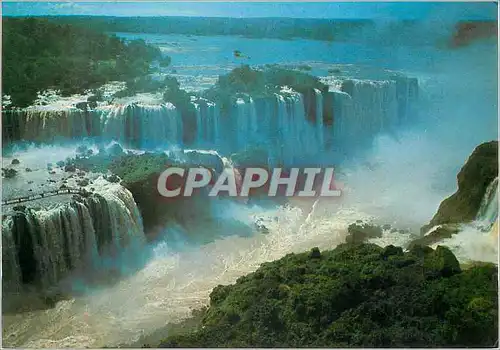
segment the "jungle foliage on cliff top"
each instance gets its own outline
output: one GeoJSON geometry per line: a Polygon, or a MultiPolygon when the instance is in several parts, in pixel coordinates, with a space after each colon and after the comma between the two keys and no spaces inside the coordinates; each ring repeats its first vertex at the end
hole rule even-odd
{"type": "Polygon", "coordinates": [[[30,105],[37,97],[37,92],[49,89],[61,90],[62,95],[69,95],[82,92],[86,89],[99,86],[113,80],[127,80],[147,74],[150,70],[150,64],[155,60],[163,61],[160,50],[147,44],[142,40],[135,40],[127,43],[115,36],[111,36],[92,30],[66,24],[54,23],[46,19],[31,18],[3,18],[3,62],[2,67],[3,93],[11,96],[12,106],[23,107],[30,105]]]}
{"type": "Polygon", "coordinates": [[[311,90],[316,89],[323,91],[329,88],[318,79],[318,78],[309,74],[296,70],[287,69],[277,66],[269,66],[262,70],[253,68],[248,65],[243,65],[234,69],[228,74],[219,76],[217,83],[213,87],[206,91],[204,95],[210,100],[218,102],[221,106],[221,110],[226,110],[233,104],[236,97],[243,97],[247,95],[254,97],[262,97],[272,95],[279,92],[283,86],[287,86],[300,93],[306,93],[311,90]]]}
{"type": "Polygon", "coordinates": [[[298,91],[306,89],[317,89],[324,90],[328,87],[320,81],[318,78],[309,74],[296,70],[292,70],[277,66],[269,66],[262,70],[253,68],[248,65],[242,65],[239,67],[235,68],[229,73],[225,75],[220,75],[215,86],[206,93],[208,94],[219,95],[224,93],[231,94],[241,93],[254,95],[255,94],[269,94],[280,90],[281,87],[288,86],[298,91]]]}
{"type": "Polygon", "coordinates": [[[344,244],[331,251],[320,252],[316,247],[310,253],[290,254],[279,260],[264,264],[255,272],[238,279],[234,285],[215,287],[210,296],[210,305],[199,329],[193,332],[169,337],[160,343],[162,347],[421,347],[494,346],[498,336],[497,269],[494,265],[477,266],[461,272],[457,258],[445,247],[434,249],[417,246],[407,253],[394,246],[382,248],[372,244],[349,245],[344,244]]]}

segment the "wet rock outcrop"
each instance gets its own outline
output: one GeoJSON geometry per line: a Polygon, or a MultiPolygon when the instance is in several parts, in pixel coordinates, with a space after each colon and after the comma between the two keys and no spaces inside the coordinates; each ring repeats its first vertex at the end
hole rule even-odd
{"type": "Polygon", "coordinates": [[[421,233],[424,233],[436,225],[455,223],[465,223],[474,220],[480,208],[482,200],[489,185],[498,175],[498,141],[491,141],[480,145],[474,150],[457,176],[458,186],[458,190],[451,196],[442,202],[437,212],[429,223],[421,228],[421,233]]]}
{"type": "MultiPolygon", "coordinates": [[[[219,174],[224,167],[222,160],[217,154],[198,151],[184,151],[177,154],[168,155],[162,152],[148,152],[140,154],[116,152],[118,145],[102,151],[98,154],[73,160],[72,164],[83,170],[110,174],[105,177],[109,182],[115,183],[119,181],[126,188],[131,192],[140,210],[146,233],[150,233],[160,227],[164,227],[165,223],[173,221],[181,224],[187,222],[198,220],[210,214],[210,201],[206,200],[204,189],[195,190],[191,197],[178,196],[170,198],[164,197],[158,192],[158,181],[160,174],[170,167],[178,167],[187,169],[191,167],[205,167],[213,170],[213,174],[219,174]]],[[[170,176],[166,184],[169,189],[184,188],[184,178],[179,176],[170,176]]]]}
{"type": "Polygon", "coordinates": [[[378,226],[365,223],[355,223],[348,226],[348,234],[346,238],[346,243],[361,243],[365,241],[370,238],[377,238],[382,236],[383,232],[382,228],[378,226]]]}

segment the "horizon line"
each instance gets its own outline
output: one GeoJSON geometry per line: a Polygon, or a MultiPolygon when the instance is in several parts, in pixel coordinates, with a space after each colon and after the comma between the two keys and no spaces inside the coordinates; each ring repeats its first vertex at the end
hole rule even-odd
{"type": "MultiPolygon", "coordinates": [[[[125,19],[144,18],[187,18],[191,19],[198,18],[236,19],[242,20],[257,19],[277,19],[281,20],[286,19],[302,20],[341,21],[367,21],[371,22],[384,21],[388,20],[384,18],[365,18],[367,17],[351,18],[339,17],[335,18],[313,17],[285,17],[271,16],[259,17],[255,16],[243,17],[219,16],[203,16],[195,15],[191,16],[187,15],[137,15],[133,16],[127,15],[113,15],[91,14],[38,14],[25,14],[21,15],[13,14],[6,15],[2,14],[0,18],[27,18],[34,17],[38,18],[57,17],[87,17],[110,18],[121,18],[125,19]]],[[[498,22],[498,19],[480,18],[473,18],[467,19],[461,18],[463,19],[457,19],[456,22],[498,22]]],[[[390,21],[403,22],[417,22],[428,21],[428,19],[422,18],[405,18],[397,19],[391,18],[390,21]]]]}

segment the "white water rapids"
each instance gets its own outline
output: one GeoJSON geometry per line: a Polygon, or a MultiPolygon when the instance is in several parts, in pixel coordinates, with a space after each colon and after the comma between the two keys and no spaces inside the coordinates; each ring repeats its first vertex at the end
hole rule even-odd
{"type": "Polygon", "coordinates": [[[206,304],[211,289],[219,284],[233,283],[237,278],[258,268],[261,263],[277,259],[290,252],[300,252],[315,246],[325,249],[332,248],[344,241],[347,225],[360,218],[360,214],[353,211],[343,210],[333,217],[317,212],[306,217],[300,208],[280,207],[272,210],[255,207],[247,208],[240,204],[232,203],[221,209],[227,217],[238,218],[249,221],[261,218],[263,223],[269,230],[268,234],[256,234],[249,238],[230,236],[200,247],[177,252],[170,250],[167,241],[150,247],[153,257],[142,270],[120,281],[111,287],[93,290],[86,295],[59,302],[54,309],[35,311],[14,315],[4,315],[4,344],[11,346],[36,347],[95,347],[135,341],[144,332],[152,331],[168,322],[175,322],[189,316],[191,310],[206,304]]]}

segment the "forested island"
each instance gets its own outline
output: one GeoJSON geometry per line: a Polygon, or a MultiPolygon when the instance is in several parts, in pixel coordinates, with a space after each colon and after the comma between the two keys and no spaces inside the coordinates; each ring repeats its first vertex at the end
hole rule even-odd
{"type": "Polygon", "coordinates": [[[2,92],[11,97],[11,106],[20,107],[30,106],[37,97],[37,93],[49,89],[59,90],[63,96],[80,93],[87,89],[96,88],[110,81],[126,81],[148,74],[151,70],[151,63],[155,60],[168,63],[168,57],[162,57],[160,50],[156,47],[147,44],[142,40],[135,40],[127,43],[114,35],[108,35],[93,29],[50,21],[42,18],[7,18],[3,18],[2,92]]]}

